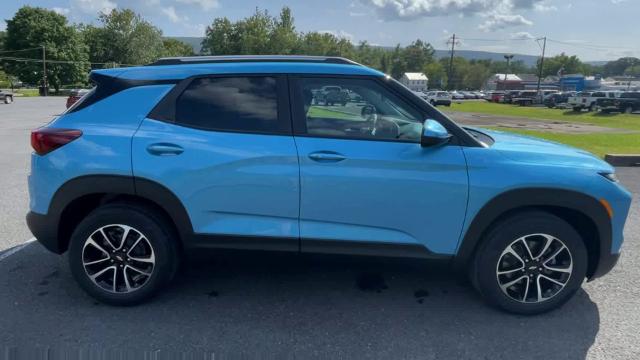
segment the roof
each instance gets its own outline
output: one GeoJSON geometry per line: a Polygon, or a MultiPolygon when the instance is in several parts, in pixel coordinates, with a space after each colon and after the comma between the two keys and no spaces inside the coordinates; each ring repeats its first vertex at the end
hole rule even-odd
{"type": "Polygon", "coordinates": [[[405,72],[404,75],[409,80],[428,80],[428,78],[424,73],[414,72],[405,72]]]}
{"type": "Polygon", "coordinates": [[[517,74],[517,75],[522,81],[527,82],[537,82],[538,80],[538,76],[534,74],[517,74]]]}
{"type": "Polygon", "coordinates": [[[505,81],[505,75],[506,77],[506,81],[522,81],[522,79],[515,74],[502,74],[498,73],[493,75],[494,80],[501,81],[505,81]]]}
{"type": "Polygon", "coordinates": [[[178,80],[193,76],[212,74],[259,74],[263,73],[274,74],[280,73],[313,74],[363,75],[378,76],[385,76],[381,72],[341,58],[288,56],[238,56],[234,57],[210,57],[174,58],[163,62],[171,65],[155,65],[110,69],[94,70],[93,73],[114,77],[133,80],[178,80]]]}

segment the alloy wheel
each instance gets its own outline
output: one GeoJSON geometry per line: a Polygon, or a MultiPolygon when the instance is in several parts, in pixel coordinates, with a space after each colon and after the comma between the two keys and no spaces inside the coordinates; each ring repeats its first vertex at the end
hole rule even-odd
{"type": "Polygon", "coordinates": [[[82,264],[87,275],[95,285],[106,291],[113,293],[129,293],[137,290],[144,286],[152,276],[155,266],[155,255],[153,247],[145,235],[133,227],[121,224],[110,224],[102,227],[93,232],[85,241],[82,251],[82,264]]]}
{"type": "Polygon", "coordinates": [[[504,294],[513,300],[525,303],[538,303],[549,300],[558,294],[567,284],[570,280],[573,268],[573,262],[570,250],[560,239],[547,234],[530,234],[517,239],[507,246],[501,254],[496,267],[496,276],[498,284],[504,294]]]}

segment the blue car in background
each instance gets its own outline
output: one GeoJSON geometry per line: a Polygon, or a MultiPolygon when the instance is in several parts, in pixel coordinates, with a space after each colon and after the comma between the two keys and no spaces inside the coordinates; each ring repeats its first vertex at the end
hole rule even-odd
{"type": "Polygon", "coordinates": [[[92,71],[94,89],[48,125],[32,132],[32,165],[29,177],[30,207],[27,222],[34,235],[48,249],[59,254],[67,252],[72,273],[82,288],[102,302],[118,305],[137,304],[151,297],[172,280],[184,251],[207,248],[255,249],[309,253],[354,254],[447,260],[454,271],[466,274],[488,303],[513,313],[536,314],[559,307],[578,290],[584,280],[602,277],[617,263],[623,240],[623,229],[631,201],[630,193],[617,182],[612,167],[589,153],[551,142],[494,131],[460,127],[417,95],[384,74],[343,58],[298,56],[226,56],[218,57],[166,58],[148,66],[92,71]],[[332,86],[351,95],[338,105],[319,101],[313,97],[332,86]]]}

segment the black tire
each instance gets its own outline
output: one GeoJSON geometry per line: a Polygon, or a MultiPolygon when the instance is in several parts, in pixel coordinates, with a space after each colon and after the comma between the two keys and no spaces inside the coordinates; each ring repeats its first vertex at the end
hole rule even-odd
{"type": "MultiPolygon", "coordinates": [[[[177,272],[179,261],[179,248],[177,235],[167,223],[167,219],[151,208],[133,203],[115,203],[102,206],[91,212],[76,228],[71,236],[68,256],[72,274],[81,287],[90,295],[101,302],[112,305],[126,306],[139,304],[149,299],[170,282],[177,272]],[[99,229],[110,224],[120,224],[132,227],[146,238],[155,258],[155,263],[144,283],[137,288],[130,292],[115,292],[109,291],[93,282],[85,269],[83,262],[83,249],[89,237],[99,229]]],[[[134,239],[128,238],[129,247],[133,245],[134,239]]]]}
{"type": "Polygon", "coordinates": [[[11,104],[13,101],[13,97],[11,96],[5,96],[4,100],[5,104],[11,104]]]}
{"type": "MultiPolygon", "coordinates": [[[[565,221],[549,213],[538,211],[527,211],[512,216],[498,223],[488,232],[477,250],[470,269],[471,282],[490,305],[512,313],[527,315],[540,314],[558,308],[571,298],[580,287],[586,276],[588,259],[586,247],[578,232],[565,221]],[[498,268],[502,253],[516,240],[530,234],[547,234],[561,241],[569,251],[572,263],[572,270],[563,288],[549,298],[539,302],[524,302],[518,301],[509,296],[502,290],[498,281],[498,268]]],[[[513,277],[518,277],[521,273],[516,273],[513,277]]],[[[532,264],[522,266],[523,269],[532,264]]]]}
{"type": "Polygon", "coordinates": [[[630,106],[629,106],[625,108],[624,113],[627,114],[632,114],[633,112],[633,108],[630,106]]]}
{"type": "Polygon", "coordinates": [[[597,104],[593,103],[589,106],[588,111],[591,112],[592,112],[596,110],[596,105],[597,104]]]}
{"type": "Polygon", "coordinates": [[[573,107],[573,111],[576,112],[581,112],[582,110],[582,108],[580,107],[573,107]]]}

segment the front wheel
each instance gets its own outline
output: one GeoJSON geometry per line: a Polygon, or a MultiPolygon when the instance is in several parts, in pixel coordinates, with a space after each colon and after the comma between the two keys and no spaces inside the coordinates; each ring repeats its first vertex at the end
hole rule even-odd
{"type": "Polygon", "coordinates": [[[632,114],[633,112],[633,108],[630,106],[629,106],[625,108],[624,113],[627,114],[632,114]]]}
{"type": "Polygon", "coordinates": [[[588,258],[586,248],[580,236],[573,227],[563,220],[551,214],[543,212],[532,211],[512,216],[499,223],[487,234],[477,252],[470,273],[472,282],[488,303],[509,312],[528,315],[543,313],[559,307],[571,298],[580,287],[586,275],[588,258]]]}
{"type": "Polygon", "coordinates": [[[72,234],[69,252],[69,260],[72,274],[81,287],[88,293],[99,301],[113,305],[134,305],[149,299],[170,281],[176,272],[178,262],[177,237],[161,216],[152,209],[134,204],[107,204],[93,211],[80,223],[72,234]]]}
{"type": "Polygon", "coordinates": [[[13,97],[11,96],[5,96],[4,100],[5,104],[11,104],[13,101],[13,97]]]}

